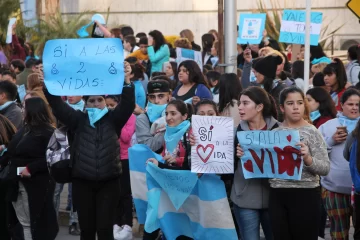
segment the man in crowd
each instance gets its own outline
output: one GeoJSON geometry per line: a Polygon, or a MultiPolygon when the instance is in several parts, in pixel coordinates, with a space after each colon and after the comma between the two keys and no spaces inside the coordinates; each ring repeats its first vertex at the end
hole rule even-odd
{"type": "Polygon", "coordinates": [[[21,109],[14,101],[16,99],[17,93],[17,86],[13,83],[10,81],[0,81],[0,114],[1,114],[8,118],[14,125],[18,130],[23,124],[23,117],[21,109]]]}

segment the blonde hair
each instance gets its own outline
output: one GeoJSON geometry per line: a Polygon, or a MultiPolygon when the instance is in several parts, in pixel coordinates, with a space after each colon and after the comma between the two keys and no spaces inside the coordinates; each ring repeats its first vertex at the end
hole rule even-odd
{"type": "Polygon", "coordinates": [[[176,39],[174,43],[175,48],[176,47],[188,49],[192,49],[192,46],[190,42],[187,38],[178,38],[180,39],[176,39]]]}
{"type": "Polygon", "coordinates": [[[317,72],[323,72],[323,71],[328,64],[326,63],[320,63],[312,65],[311,70],[314,68],[318,68],[320,70],[317,72]]]}
{"type": "Polygon", "coordinates": [[[267,56],[270,52],[274,51],[274,49],[270,47],[264,47],[260,49],[258,53],[259,55],[259,57],[263,57],[267,56]]]}
{"type": "Polygon", "coordinates": [[[280,56],[282,58],[283,62],[281,63],[285,63],[286,61],[285,57],[278,51],[273,49],[273,50],[266,55],[267,56],[271,55],[274,56],[280,56]]]}
{"type": "Polygon", "coordinates": [[[193,32],[189,29],[185,29],[180,32],[180,37],[183,38],[187,38],[190,42],[190,43],[194,41],[194,36],[193,32]]]}
{"type": "Polygon", "coordinates": [[[28,74],[27,81],[27,89],[30,91],[42,90],[42,83],[40,79],[40,75],[37,73],[33,73],[29,75],[28,74]]]}

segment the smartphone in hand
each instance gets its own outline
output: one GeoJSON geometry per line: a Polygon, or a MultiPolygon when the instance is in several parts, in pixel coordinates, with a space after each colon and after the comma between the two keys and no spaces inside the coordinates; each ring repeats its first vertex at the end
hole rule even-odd
{"type": "Polygon", "coordinates": [[[94,23],[92,31],[92,38],[104,38],[104,34],[100,29],[96,23],[94,23]]]}
{"type": "Polygon", "coordinates": [[[21,173],[26,167],[17,167],[17,175],[20,175],[21,173]]]}

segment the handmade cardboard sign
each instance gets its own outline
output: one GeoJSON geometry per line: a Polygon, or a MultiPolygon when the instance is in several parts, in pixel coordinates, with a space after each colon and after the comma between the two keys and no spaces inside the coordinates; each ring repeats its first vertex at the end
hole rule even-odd
{"type": "MultiPolygon", "coordinates": [[[[280,33],[279,42],[291,43],[300,44],[305,44],[305,28],[306,12],[299,10],[284,10],[282,18],[280,33]]],[[[318,45],[319,38],[321,30],[322,21],[323,15],[321,12],[311,12],[310,40],[310,45],[318,45]]]]}
{"type": "Polygon", "coordinates": [[[241,160],[242,169],[245,179],[254,178],[274,178],[285,179],[300,180],[303,167],[303,161],[300,155],[299,147],[294,145],[300,142],[299,130],[276,130],[274,131],[243,131],[237,132],[237,136],[242,149],[244,150],[244,155],[241,160]]]}
{"type": "Polygon", "coordinates": [[[248,44],[246,43],[255,44],[259,44],[261,41],[263,37],[263,32],[265,28],[266,15],[265,13],[255,14],[242,14],[244,13],[240,14],[239,23],[239,29],[237,41],[238,44],[248,44]]]}
{"type": "Polygon", "coordinates": [[[234,147],[233,143],[234,133],[233,119],[230,117],[204,116],[194,115],[192,117],[192,130],[196,140],[196,146],[192,146],[191,153],[191,171],[198,173],[233,173],[234,171],[233,155],[234,147]]]}
{"type": "Polygon", "coordinates": [[[177,56],[176,60],[178,67],[180,64],[180,63],[186,60],[192,60],[196,62],[199,66],[202,71],[203,64],[202,63],[202,55],[200,51],[196,51],[189,49],[180,48],[176,48],[176,52],[177,56]]]}
{"type": "Polygon", "coordinates": [[[6,43],[8,44],[12,43],[12,30],[13,26],[16,22],[16,18],[10,18],[8,25],[6,39],[6,43]]]}
{"type": "Polygon", "coordinates": [[[43,59],[45,83],[48,90],[52,95],[63,96],[102,95],[106,94],[111,95],[121,94],[124,81],[124,66],[123,47],[120,39],[116,38],[110,38],[102,39],[91,38],[87,39],[60,39],[47,41],[44,50],[43,59]]]}

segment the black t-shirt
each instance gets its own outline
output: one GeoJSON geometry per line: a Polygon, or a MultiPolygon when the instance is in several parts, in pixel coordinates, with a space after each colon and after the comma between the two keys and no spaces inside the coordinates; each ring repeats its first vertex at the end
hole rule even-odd
{"type": "Polygon", "coordinates": [[[189,91],[185,94],[181,96],[178,95],[178,91],[173,93],[175,94],[172,96],[176,99],[181,99],[179,100],[185,101],[195,96],[196,94],[197,84],[193,85],[189,91]]]}

